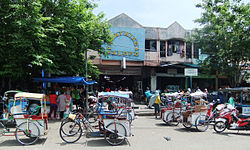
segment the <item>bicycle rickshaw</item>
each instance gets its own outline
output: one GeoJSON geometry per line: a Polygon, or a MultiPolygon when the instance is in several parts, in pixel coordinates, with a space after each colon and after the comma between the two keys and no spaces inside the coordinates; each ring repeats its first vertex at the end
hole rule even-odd
{"type": "Polygon", "coordinates": [[[28,93],[24,92],[22,93],[17,93],[12,101],[9,101],[8,108],[4,107],[4,102],[1,103],[2,107],[4,110],[1,111],[2,115],[2,117],[0,120],[0,136],[15,136],[17,141],[21,144],[24,145],[28,145],[33,144],[38,140],[40,136],[46,135],[48,131],[48,124],[46,108],[46,99],[44,94],[32,93],[28,93]],[[15,120],[14,121],[16,125],[16,129],[7,128],[6,123],[11,120],[15,120]],[[31,101],[33,105],[31,107],[31,101]],[[29,110],[27,109],[30,108],[29,110]]]}
{"type": "Polygon", "coordinates": [[[123,94],[111,92],[102,92],[98,94],[99,100],[101,101],[98,105],[97,111],[96,114],[98,118],[98,125],[89,124],[91,123],[86,119],[84,115],[80,113],[75,114],[71,114],[69,115],[69,119],[62,124],[59,131],[61,139],[67,143],[73,143],[78,141],[83,135],[87,137],[104,137],[107,142],[112,145],[119,145],[123,143],[127,137],[131,136],[131,128],[130,123],[127,118],[126,114],[125,117],[123,113],[119,114],[119,111],[109,110],[107,104],[106,106],[103,102],[106,97],[110,101],[110,97],[115,98],[120,100],[129,99],[129,95],[127,94],[123,94]]]}

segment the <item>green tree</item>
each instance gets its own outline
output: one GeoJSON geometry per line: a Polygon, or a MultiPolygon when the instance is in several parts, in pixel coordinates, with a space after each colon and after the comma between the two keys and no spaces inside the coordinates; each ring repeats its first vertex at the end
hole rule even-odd
{"type": "Polygon", "coordinates": [[[38,59],[45,64],[50,62],[46,57],[44,54],[42,58],[37,55],[41,49],[40,43],[43,43],[43,37],[45,36],[43,33],[42,22],[40,12],[41,5],[38,1],[24,0],[1,0],[0,3],[0,66],[0,76],[15,79],[26,77],[30,75],[33,69],[33,62],[37,61],[38,59]]]}
{"type": "Polygon", "coordinates": [[[200,29],[196,29],[193,36],[194,40],[200,47],[204,53],[208,54],[208,56],[202,63],[202,69],[207,72],[214,74],[217,70],[221,75],[225,75],[228,77],[230,84],[234,87],[242,82],[242,79],[247,76],[247,71],[244,69],[249,66],[250,50],[249,51],[250,43],[250,39],[249,41],[250,33],[250,7],[249,3],[245,4],[239,0],[203,0],[203,2],[195,6],[203,9],[201,18],[197,19],[196,22],[201,24],[202,28],[200,29]]]}
{"type": "MultiPolygon", "coordinates": [[[[94,49],[100,53],[104,53],[103,44],[111,41],[111,35],[109,29],[109,25],[105,19],[103,14],[94,15],[92,11],[96,6],[95,4],[86,0],[4,0],[0,0],[0,77],[4,77],[14,79],[22,79],[31,78],[39,75],[42,69],[46,72],[57,74],[72,75],[84,75],[85,71],[85,64],[84,53],[89,49],[94,49]]],[[[88,72],[91,76],[96,77],[100,74],[96,66],[88,62],[88,72]]]]}
{"type": "MultiPolygon", "coordinates": [[[[105,42],[111,42],[111,35],[109,29],[109,25],[107,21],[103,20],[104,15],[102,14],[95,16],[92,11],[97,5],[91,3],[86,0],[75,0],[71,1],[65,0],[56,1],[48,0],[41,0],[43,8],[41,10],[45,21],[44,22],[43,26],[45,29],[45,33],[48,39],[46,45],[52,55],[51,59],[53,63],[52,67],[45,69],[48,71],[59,74],[64,73],[68,75],[84,75],[85,71],[85,62],[84,53],[89,49],[97,50],[100,53],[104,53],[102,46],[105,42]]],[[[96,67],[89,62],[88,73],[97,78],[100,73],[96,67]]]]}

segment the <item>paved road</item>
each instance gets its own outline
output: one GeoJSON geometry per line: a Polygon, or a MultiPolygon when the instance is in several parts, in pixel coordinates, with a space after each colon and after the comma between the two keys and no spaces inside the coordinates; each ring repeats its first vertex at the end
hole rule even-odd
{"type": "Polygon", "coordinates": [[[237,135],[237,131],[227,131],[223,134],[216,134],[211,127],[208,131],[204,132],[196,132],[194,128],[190,130],[184,129],[182,125],[175,127],[166,126],[161,120],[155,120],[153,116],[138,116],[136,120],[133,123],[132,130],[135,136],[128,138],[128,143],[118,146],[111,146],[102,138],[81,138],[77,143],[73,144],[66,144],[60,139],[58,131],[60,122],[49,122],[49,134],[45,137],[39,140],[37,144],[29,146],[21,146],[15,139],[15,137],[0,137],[0,150],[9,150],[7,149],[16,150],[55,150],[60,149],[74,150],[78,149],[97,150],[111,150],[115,149],[124,150],[161,150],[163,149],[172,150],[227,150],[239,149],[240,150],[250,150],[250,131],[240,131],[237,135]],[[162,137],[169,137],[172,139],[168,141],[162,137]]]}

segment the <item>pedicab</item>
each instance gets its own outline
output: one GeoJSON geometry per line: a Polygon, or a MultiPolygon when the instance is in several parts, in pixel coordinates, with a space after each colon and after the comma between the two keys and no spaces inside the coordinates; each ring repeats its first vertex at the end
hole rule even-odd
{"type": "MultiPolygon", "coordinates": [[[[70,114],[69,116],[69,120],[68,120],[61,125],[59,133],[62,140],[68,143],[73,143],[77,141],[81,138],[82,135],[85,135],[87,137],[104,137],[107,142],[112,145],[119,145],[123,143],[127,137],[131,136],[132,135],[131,130],[131,126],[128,120],[127,115],[123,115],[125,114],[118,112],[120,111],[109,110],[107,105],[104,104],[105,100],[111,100],[109,97],[117,99],[115,100],[121,103],[122,101],[129,102],[130,100],[129,95],[112,92],[99,92],[98,95],[99,101],[97,111],[98,121],[98,125],[96,125],[90,124],[88,120],[81,114],[80,113],[76,114],[70,114]]],[[[119,106],[121,105],[117,105],[115,106],[119,106]]],[[[126,109],[125,107],[122,109],[126,109]]]]}
{"type": "Polygon", "coordinates": [[[168,124],[169,124],[167,116],[169,116],[167,115],[174,112],[176,113],[180,113],[181,111],[181,109],[184,109],[183,105],[184,104],[185,106],[183,99],[183,93],[180,93],[177,92],[173,93],[165,93],[161,94],[163,98],[164,96],[165,98],[164,106],[165,107],[161,108],[161,117],[164,122],[168,124]],[[181,108],[182,106],[183,108],[181,108]]]}
{"type": "MultiPolygon", "coordinates": [[[[183,126],[186,128],[190,128],[193,126],[195,126],[198,131],[203,131],[207,130],[208,126],[207,122],[204,120],[206,120],[206,116],[208,112],[208,108],[207,104],[208,102],[202,98],[206,97],[206,93],[204,93],[200,91],[193,93],[190,94],[191,98],[191,100],[194,99],[195,105],[186,110],[187,111],[182,112],[182,115],[180,120],[182,120],[183,126]]],[[[211,107],[210,109],[212,109],[211,107]]],[[[192,104],[192,101],[191,102],[192,104]]]]}
{"type": "Polygon", "coordinates": [[[38,140],[40,136],[46,135],[48,132],[48,127],[47,123],[48,123],[47,117],[46,106],[46,99],[44,94],[32,93],[22,92],[24,93],[19,93],[15,94],[13,101],[9,101],[9,103],[8,108],[3,111],[2,112],[2,117],[0,120],[0,136],[15,136],[17,141],[21,144],[24,145],[29,145],[33,144],[38,140]],[[13,119],[16,125],[16,129],[12,129],[7,127],[5,123],[12,119],[13,119]]]}

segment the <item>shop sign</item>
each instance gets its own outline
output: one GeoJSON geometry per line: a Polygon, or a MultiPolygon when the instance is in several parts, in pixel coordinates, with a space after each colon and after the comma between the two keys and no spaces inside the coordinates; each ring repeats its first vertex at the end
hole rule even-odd
{"type": "Polygon", "coordinates": [[[185,76],[198,76],[198,69],[196,68],[185,68],[184,73],[185,76]]]}
{"type": "Polygon", "coordinates": [[[242,107],[242,114],[245,115],[250,115],[250,107],[242,107]]]}
{"type": "Polygon", "coordinates": [[[135,28],[111,28],[111,29],[113,33],[113,44],[111,45],[106,44],[105,47],[107,56],[102,56],[102,59],[115,60],[122,60],[123,56],[124,57],[128,60],[139,61],[143,61],[144,59],[145,38],[145,29],[135,28]]]}

